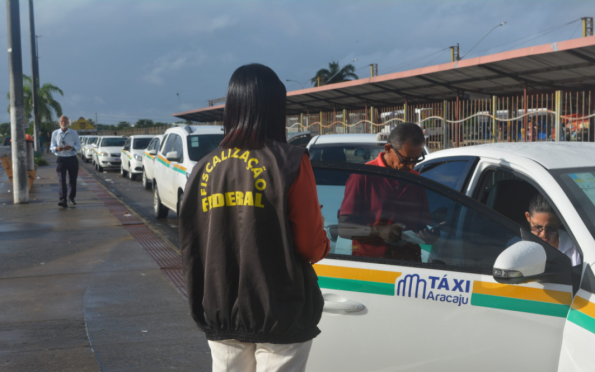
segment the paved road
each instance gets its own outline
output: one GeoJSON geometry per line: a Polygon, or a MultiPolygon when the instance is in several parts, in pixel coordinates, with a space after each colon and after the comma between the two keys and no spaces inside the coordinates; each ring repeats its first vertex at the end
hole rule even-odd
{"type": "Polygon", "coordinates": [[[164,219],[155,219],[153,209],[153,194],[152,190],[147,190],[142,187],[142,177],[137,177],[137,180],[132,181],[127,178],[123,178],[120,174],[120,170],[105,170],[102,172],[97,172],[91,163],[84,163],[81,159],[80,165],[85,168],[90,175],[108,187],[113,193],[138,214],[145,219],[152,229],[164,236],[178,248],[178,219],[175,212],[170,211],[168,217],[164,219]]]}

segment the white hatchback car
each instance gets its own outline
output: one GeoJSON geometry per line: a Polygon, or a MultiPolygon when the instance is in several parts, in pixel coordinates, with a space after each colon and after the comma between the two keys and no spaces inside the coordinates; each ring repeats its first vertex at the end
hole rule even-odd
{"type": "Polygon", "coordinates": [[[93,160],[94,151],[93,150],[93,146],[97,141],[99,137],[97,136],[88,136],[86,140],[84,145],[81,145],[82,159],[85,163],[87,163],[93,160]]]}
{"type": "Polygon", "coordinates": [[[595,225],[595,144],[577,143],[515,143],[477,146],[446,150],[431,154],[416,168],[422,176],[385,168],[354,164],[313,162],[319,198],[331,243],[331,255],[314,265],[325,302],[320,327],[323,333],[314,340],[308,364],[310,371],[595,371],[595,225]],[[524,215],[530,199],[539,192],[553,206],[561,222],[559,229],[569,236],[580,254],[580,264],[573,266],[570,257],[532,234],[524,215]],[[404,225],[398,241],[369,238],[372,224],[398,223],[404,225]],[[402,255],[411,250],[422,253],[411,259],[402,255]],[[434,230],[431,239],[427,238],[426,228],[434,230]],[[343,225],[346,220],[361,228],[343,225]]]}
{"type": "Polygon", "coordinates": [[[165,133],[156,157],[153,171],[154,207],[154,213],[156,218],[166,218],[169,210],[177,212],[179,208],[179,204],[182,199],[185,186],[194,165],[203,157],[218,147],[224,136],[222,126],[191,126],[183,125],[169,128],[165,133]]]}
{"type": "Polygon", "coordinates": [[[144,151],[154,137],[154,135],[133,135],[127,139],[121,151],[122,155],[121,157],[122,161],[120,171],[122,177],[128,176],[129,180],[135,180],[137,175],[141,175],[143,171],[143,161],[144,151]]]}
{"type": "MultiPolygon", "coordinates": [[[[384,151],[384,146],[387,142],[388,138],[388,133],[380,133],[376,134],[341,134],[319,135],[313,137],[310,141],[307,146],[311,161],[331,161],[364,164],[375,159],[380,153],[384,151]]],[[[429,149],[424,145],[424,155],[429,154],[429,149]]]]}
{"type": "Polygon", "coordinates": [[[92,145],[93,153],[93,163],[97,171],[101,172],[105,169],[111,169],[120,168],[121,164],[121,150],[126,141],[126,137],[118,136],[101,136],[96,143],[92,145]]]}
{"type": "Polygon", "coordinates": [[[145,189],[151,189],[153,181],[154,175],[153,171],[155,163],[155,157],[160,146],[162,140],[164,136],[162,135],[156,135],[151,141],[145,150],[143,155],[142,162],[142,167],[143,171],[142,178],[142,182],[145,189]]]}

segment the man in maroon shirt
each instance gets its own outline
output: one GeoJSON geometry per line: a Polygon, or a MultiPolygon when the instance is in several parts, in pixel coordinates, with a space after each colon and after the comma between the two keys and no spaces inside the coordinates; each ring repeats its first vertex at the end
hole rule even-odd
{"type": "MultiPolygon", "coordinates": [[[[425,189],[410,183],[380,176],[354,174],[347,180],[344,198],[339,214],[339,233],[342,238],[352,239],[352,254],[357,256],[378,257],[386,257],[410,261],[421,262],[421,250],[419,243],[432,244],[440,235],[430,232],[427,228],[431,221],[429,206],[425,189]]],[[[425,138],[422,129],[415,123],[401,123],[390,133],[388,143],[384,146],[385,152],[380,153],[376,159],[365,164],[391,168],[419,175],[412,167],[424,159],[423,153],[425,138]]]]}

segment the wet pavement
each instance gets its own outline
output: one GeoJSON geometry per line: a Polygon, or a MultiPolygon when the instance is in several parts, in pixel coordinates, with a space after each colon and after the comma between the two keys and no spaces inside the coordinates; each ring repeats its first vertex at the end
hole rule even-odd
{"type": "MultiPolygon", "coordinates": [[[[0,308],[0,371],[209,371],[211,363],[208,344],[191,319],[179,279],[179,257],[170,249],[170,255],[176,263],[155,262],[151,251],[147,250],[145,237],[150,235],[151,242],[167,249],[171,244],[162,242],[158,234],[154,234],[128,206],[122,205],[81,168],[78,181],[77,205],[64,209],[57,206],[58,184],[55,171],[55,156],[46,154],[51,166],[40,167],[30,195],[30,204],[12,205],[12,188],[4,171],[0,166],[0,308]]],[[[0,154],[9,153],[8,147],[0,146],[0,154]]]]}

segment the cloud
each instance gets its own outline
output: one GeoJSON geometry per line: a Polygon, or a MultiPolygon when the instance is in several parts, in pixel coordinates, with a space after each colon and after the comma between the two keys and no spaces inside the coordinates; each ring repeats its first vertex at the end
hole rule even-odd
{"type": "Polygon", "coordinates": [[[165,85],[165,77],[185,68],[200,65],[206,61],[206,55],[198,50],[187,52],[173,52],[162,56],[153,61],[150,65],[146,66],[146,73],[141,78],[141,80],[147,83],[155,85],[165,85]]]}

